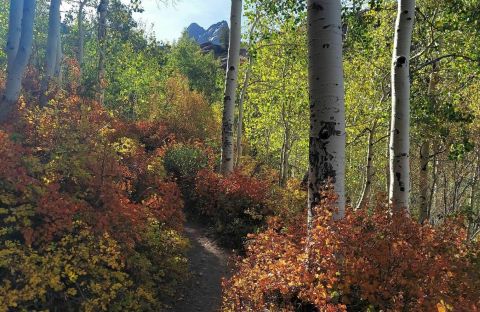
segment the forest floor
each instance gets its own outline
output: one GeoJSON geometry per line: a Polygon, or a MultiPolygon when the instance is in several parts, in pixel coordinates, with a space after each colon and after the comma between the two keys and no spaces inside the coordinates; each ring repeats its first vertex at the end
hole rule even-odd
{"type": "Polygon", "coordinates": [[[182,291],[182,296],[173,305],[171,312],[214,312],[219,311],[221,303],[221,279],[229,274],[228,265],[229,254],[217,244],[213,238],[208,235],[206,230],[199,224],[189,221],[185,226],[185,234],[190,241],[191,247],[188,253],[188,257],[191,277],[182,291]]]}

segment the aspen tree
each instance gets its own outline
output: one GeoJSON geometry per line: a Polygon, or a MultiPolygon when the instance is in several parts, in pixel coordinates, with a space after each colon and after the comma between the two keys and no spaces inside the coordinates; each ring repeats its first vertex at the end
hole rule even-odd
{"type": "Polygon", "coordinates": [[[97,95],[98,100],[100,104],[104,105],[105,91],[105,81],[106,77],[105,66],[105,61],[106,57],[105,55],[106,51],[107,21],[107,14],[108,10],[109,0],[101,0],[97,9],[99,18],[98,25],[98,38],[99,48],[98,71],[97,95]]]}
{"type": "Polygon", "coordinates": [[[345,211],[345,149],[346,148],[344,86],[342,56],[342,37],[341,0],[309,0],[307,9],[308,21],[309,67],[310,121],[309,165],[308,200],[309,225],[314,215],[314,208],[320,201],[320,192],[329,180],[333,183],[334,190],[338,197],[337,203],[338,211],[334,214],[335,219],[343,218],[345,211]]]}
{"type": "Polygon", "coordinates": [[[231,0],[231,18],[229,40],[229,47],[224,97],[224,103],[222,125],[222,144],[221,167],[221,173],[225,175],[231,173],[234,167],[234,114],[236,98],[236,91],[238,83],[238,74],[240,59],[241,26],[242,4],[242,0],[231,0]]]}
{"type": "Polygon", "coordinates": [[[397,16],[395,28],[394,47],[393,51],[391,75],[392,95],[392,104],[390,150],[390,180],[389,197],[390,203],[393,209],[403,209],[409,210],[410,176],[410,166],[409,162],[410,158],[410,140],[409,136],[410,126],[410,54],[415,13],[415,0],[399,0],[397,16]]]}
{"type": "Polygon", "coordinates": [[[36,6],[36,0],[17,0],[10,1],[11,5],[10,9],[7,51],[8,61],[6,85],[4,94],[0,100],[0,122],[5,121],[12,110],[20,95],[22,84],[22,79],[32,51],[33,35],[33,30],[36,6]]]}
{"type": "Polygon", "coordinates": [[[61,0],[51,0],[49,15],[47,45],[45,61],[45,68],[44,77],[41,84],[40,95],[40,105],[44,107],[47,103],[48,98],[47,95],[48,90],[51,84],[51,81],[54,77],[58,59],[57,55],[59,52],[60,26],[60,12],[61,0]]]}

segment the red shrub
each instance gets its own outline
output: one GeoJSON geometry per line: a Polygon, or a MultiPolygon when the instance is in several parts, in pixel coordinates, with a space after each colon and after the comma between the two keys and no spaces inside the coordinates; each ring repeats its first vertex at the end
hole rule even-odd
{"type": "Polygon", "coordinates": [[[139,140],[160,145],[165,144],[150,139],[163,134],[155,133],[161,126],[152,124],[135,127],[133,132],[139,134],[128,138],[134,145],[124,148],[118,144],[120,130],[114,130],[113,125],[126,131],[121,122],[113,119],[97,103],[85,101],[76,96],[63,99],[42,110],[21,107],[18,119],[9,127],[11,134],[0,132],[0,205],[18,211],[15,226],[23,235],[27,243],[47,243],[70,231],[73,221],[80,218],[101,236],[106,231],[118,241],[133,247],[152,217],[174,229],[181,229],[183,222],[183,205],[178,187],[174,183],[163,181],[157,172],[149,172],[148,165],[157,155],[139,140]],[[6,195],[2,197],[2,192],[9,191],[8,198],[15,198],[11,203],[7,203],[6,195]],[[18,143],[13,143],[9,137],[17,138],[18,143]]]}
{"type": "Polygon", "coordinates": [[[135,139],[145,146],[148,151],[152,151],[158,148],[164,147],[167,144],[171,143],[175,138],[164,123],[156,121],[126,121],[116,120],[113,125],[116,130],[115,134],[113,135],[113,139],[123,137],[127,137],[135,139]]]}
{"type": "Polygon", "coordinates": [[[27,245],[31,245],[33,242],[38,243],[43,243],[52,241],[55,238],[59,238],[63,235],[72,230],[74,217],[76,213],[82,209],[84,205],[78,202],[74,202],[68,195],[59,193],[59,187],[56,185],[49,185],[45,194],[39,198],[35,212],[38,219],[40,220],[37,226],[33,225],[33,229],[29,228],[23,229],[24,237],[27,245]]]}
{"type": "Polygon", "coordinates": [[[252,236],[253,241],[248,245],[247,257],[238,262],[238,271],[229,281],[225,282],[224,311],[295,311],[300,307],[314,311],[363,311],[367,310],[402,311],[446,311],[452,309],[456,311],[477,311],[480,306],[480,274],[478,267],[480,256],[480,246],[472,246],[466,242],[466,234],[460,220],[451,220],[437,228],[420,225],[404,214],[392,215],[383,207],[377,207],[372,213],[365,210],[348,212],[346,218],[337,222],[333,221],[328,207],[332,206],[333,199],[327,199],[320,207],[318,216],[312,226],[308,242],[304,223],[285,228],[276,219],[264,233],[252,236]]]}
{"type": "Polygon", "coordinates": [[[172,182],[162,182],[157,185],[157,190],[143,201],[143,203],[148,209],[148,210],[155,218],[164,222],[171,227],[177,230],[182,230],[185,218],[182,212],[183,206],[183,202],[180,189],[176,183],[172,182]]]}
{"type": "Polygon", "coordinates": [[[241,248],[244,240],[248,233],[256,232],[264,223],[267,216],[272,214],[266,203],[269,193],[270,186],[268,183],[253,177],[248,176],[239,171],[237,171],[225,177],[206,169],[201,171],[197,174],[195,191],[196,207],[199,213],[207,217],[214,226],[216,231],[220,236],[223,242],[230,247],[241,248]]]}
{"type": "Polygon", "coordinates": [[[204,204],[201,208],[203,213],[207,215],[214,215],[218,209],[225,209],[224,205],[235,206],[240,202],[245,202],[252,205],[262,204],[267,198],[269,188],[268,184],[253,177],[245,175],[238,170],[226,177],[211,171],[208,169],[199,171],[196,181],[196,193],[198,197],[204,204]]]}

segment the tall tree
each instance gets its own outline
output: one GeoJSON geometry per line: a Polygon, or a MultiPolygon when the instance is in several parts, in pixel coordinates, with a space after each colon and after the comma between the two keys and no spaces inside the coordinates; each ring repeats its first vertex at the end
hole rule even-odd
{"type": "Polygon", "coordinates": [[[19,97],[21,89],[23,75],[31,54],[33,37],[33,28],[35,16],[36,0],[20,0],[16,1],[11,1],[9,23],[7,51],[8,58],[7,77],[5,92],[0,101],[0,122],[5,121],[19,97]]]}
{"type": "Polygon", "coordinates": [[[80,77],[82,77],[84,62],[84,49],[85,35],[84,22],[85,4],[86,6],[88,0],[80,0],[78,9],[77,18],[78,36],[77,59],[80,71],[80,77]]]}
{"type": "Polygon", "coordinates": [[[98,23],[98,39],[99,47],[98,70],[97,95],[98,101],[103,105],[105,97],[106,74],[105,69],[106,54],[107,24],[107,14],[108,10],[109,0],[100,0],[100,2],[97,10],[99,18],[98,23]]]}
{"type": "Polygon", "coordinates": [[[245,131],[244,132],[250,150],[258,161],[272,167],[278,168],[282,183],[292,176],[303,176],[308,166],[308,154],[304,152],[308,148],[309,126],[305,121],[309,117],[308,84],[308,54],[306,44],[306,29],[301,25],[297,25],[292,18],[281,20],[262,13],[262,17],[257,28],[256,37],[266,37],[259,40],[252,49],[254,60],[252,64],[251,78],[248,87],[248,97],[245,97],[243,122],[245,131]]]}
{"type": "Polygon", "coordinates": [[[61,32],[60,31],[58,32],[57,49],[55,67],[55,78],[56,78],[59,85],[61,85],[63,81],[63,75],[62,68],[64,55],[63,54],[62,40],[61,36],[61,32]]]}
{"type": "Polygon", "coordinates": [[[321,201],[320,192],[329,180],[333,183],[335,192],[338,196],[337,204],[338,209],[334,216],[335,220],[344,217],[345,207],[345,122],[344,86],[342,59],[342,29],[341,14],[342,8],[340,0],[308,0],[307,14],[308,18],[309,66],[310,121],[309,169],[308,198],[308,213],[310,225],[314,214],[314,208],[321,201]]]}
{"type": "Polygon", "coordinates": [[[8,67],[13,66],[18,49],[21,35],[23,11],[24,1],[11,1],[10,7],[9,18],[9,30],[7,36],[7,44],[5,48],[8,60],[8,67]]]}
{"type": "MultiPolygon", "coordinates": [[[[429,193],[430,189],[429,184],[429,169],[430,157],[431,141],[428,137],[423,139],[420,149],[420,163],[419,186],[419,192],[420,190],[419,198],[420,202],[419,209],[419,222],[421,223],[428,222],[430,216],[429,193]]],[[[435,105],[435,92],[437,81],[436,67],[434,64],[430,78],[429,85],[427,93],[428,100],[433,108],[435,105]]]]}
{"type": "Polygon", "coordinates": [[[49,15],[47,46],[45,61],[45,70],[44,77],[41,84],[40,105],[44,107],[47,103],[48,98],[47,95],[48,90],[51,84],[51,80],[53,79],[59,58],[57,55],[61,49],[59,49],[60,39],[60,12],[61,0],[51,0],[49,15]]]}
{"type": "Polygon", "coordinates": [[[252,72],[253,62],[252,51],[251,51],[253,43],[253,35],[255,31],[256,26],[259,20],[259,15],[257,11],[248,34],[249,39],[247,51],[248,55],[248,63],[247,68],[245,72],[242,89],[240,95],[238,103],[238,114],[237,131],[237,135],[236,148],[237,152],[235,164],[236,166],[240,165],[242,154],[243,121],[244,115],[244,104],[250,79],[252,72]]]}
{"type": "Polygon", "coordinates": [[[365,180],[363,190],[355,209],[365,208],[368,203],[369,198],[371,191],[372,185],[372,181],[374,174],[373,161],[375,140],[374,142],[376,127],[378,126],[376,120],[371,128],[367,129],[368,133],[368,138],[367,155],[365,171],[365,180]]]}
{"type": "Polygon", "coordinates": [[[242,4],[242,0],[231,0],[231,11],[229,45],[227,68],[225,87],[223,115],[222,124],[222,144],[221,167],[222,174],[228,174],[232,172],[234,167],[234,115],[236,95],[236,91],[238,83],[238,75],[240,59],[241,26],[242,4]]]}
{"type": "Polygon", "coordinates": [[[170,75],[174,75],[180,73],[188,78],[190,86],[193,90],[203,93],[208,100],[212,103],[220,101],[222,94],[224,85],[225,74],[221,66],[220,61],[216,59],[213,52],[208,53],[204,53],[198,44],[194,39],[190,38],[185,31],[173,46],[168,54],[166,72],[170,75]]]}
{"type": "Polygon", "coordinates": [[[400,209],[405,208],[408,212],[409,208],[410,178],[410,165],[409,160],[410,150],[410,140],[409,136],[410,128],[410,56],[413,28],[415,13],[415,0],[398,0],[398,9],[395,27],[395,32],[391,74],[392,96],[392,104],[390,150],[390,180],[389,199],[393,209],[400,209]]]}

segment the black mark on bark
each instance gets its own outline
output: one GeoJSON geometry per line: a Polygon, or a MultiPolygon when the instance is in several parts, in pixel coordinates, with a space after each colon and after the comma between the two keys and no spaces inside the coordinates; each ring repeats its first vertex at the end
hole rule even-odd
{"type": "Polygon", "coordinates": [[[405,56],[400,56],[396,59],[395,63],[395,67],[400,68],[404,65],[405,65],[405,64],[407,60],[405,56]]]}
{"type": "Polygon", "coordinates": [[[314,10],[318,11],[322,11],[324,10],[323,6],[317,3],[313,3],[311,7],[314,10]]]}

